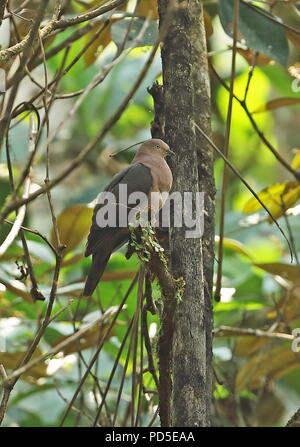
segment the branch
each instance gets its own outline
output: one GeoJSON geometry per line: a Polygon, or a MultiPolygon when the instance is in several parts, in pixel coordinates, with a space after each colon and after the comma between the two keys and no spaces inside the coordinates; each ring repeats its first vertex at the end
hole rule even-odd
{"type": "MultiPolygon", "coordinates": [[[[39,237],[47,244],[54,254],[55,256],[56,254],[56,250],[54,246],[51,243],[46,236],[39,232],[39,231],[28,228],[24,226],[22,226],[19,228],[23,230],[38,236],[39,237]]],[[[5,219],[4,222],[10,225],[14,225],[14,222],[12,222],[9,220],[5,219]]]]}
{"type": "MultiPolygon", "coordinates": [[[[107,133],[120,118],[143,81],[151,65],[163,36],[163,33],[159,37],[150,54],[142,70],[132,88],[115,113],[104,125],[94,139],[85,146],[85,147],[63,171],[56,177],[33,193],[26,199],[12,200],[5,206],[0,216],[0,223],[13,211],[18,209],[18,208],[26,203],[29,203],[61,182],[76,169],[80,166],[82,162],[86,159],[89,154],[102,140],[107,133]]],[[[161,29],[166,33],[166,27],[161,29]]]]}
{"type": "Polygon", "coordinates": [[[129,258],[134,250],[142,262],[145,262],[153,276],[157,279],[165,302],[170,300],[174,304],[181,301],[181,298],[184,291],[185,281],[181,278],[175,279],[170,272],[168,266],[168,260],[164,254],[164,250],[159,243],[155,233],[150,224],[148,226],[135,228],[131,230],[131,239],[126,257],[129,258]]]}
{"type": "Polygon", "coordinates": [[[283,230],[267,207],[263,202],[258,195],[249,184],[242,176],[238,171],[225,156],[222,152],[202,129],[194,122],[194,125],[196,128],[206,140],[213,148],[235,174],[252,194],[271,218],[272,222],[274,222],[286,241],[291,255],[291,259],[293,259],[293,254],[290,242],[285,234],[283,230]]]}
{"type": "Polygon", "coordinates": [[[6,412],[9,399],[11,391],[12,390],[10,382],[8,379],[4,366],[0,363],[0,374],[3,380],[3,394],[0,409],[0,424],[2,423],[4,416],[6,412]]]}
{"type": "MultiPolygon", "coordinates": [[[[300,173],[293,169],[290,165],[280,154],[273,146],[263,133],[259,128],[250,111],[249,110],[247,105],[245,101],[245,97],[242,101],[236,94],[232,94],[233,98],[237,100],[247,115],[255,131],[259,137],[272,153],[281,165],[285,167],[295,178],[298,181],[300,181],[300,173]]],[[[209,61],[209,65],[215,75],[223,87],[229,92],[229,88],[226,83],[219,75],[216,71],[212,64],[209,61]]]]}
{"type": "MultiPolygon", "coordinates": [[[[56,30],[60,29],[64,29],[84,22],[99,16],[121,5],[128,0],[115,0],[106,5],[104,5],[97,8],[84,14],[81,14],[75,17],[67,19],[54,20],[50,21],[47,25],[40,29],[40,35],[41,39],[45,39],[47,37],[56,30]]],[[[25,49],[28,42],[30,38],[30,33],[29,32],[25,38],[22,41],[11,47],[0,51],[0,61],[6,61],[14,57],[20,53],[25,49]]]]}
{"type": "Polygon", "coordinates": [[[138,273],[131,283],[114,316],[109,326],[99,341],[99,344],[81,380],[63,416],[60,425],[63,426],[64,422],[78,395],[93,366],[97,360],[100,352],[106,339],[109,337],[117,319],[127,299],[136,283],[138,278],[138,273]]]}
{"type": "Polygon", "coordinates": [[[259,329],[247,328],[239,328],[227,326],[221,326],[214,329],[213,332],[216,337],[220,337],[243,336],[253,336],[265,338],[277,339],[293,341],[296,338],[292,334],[280,333],[264,331],[259,329]]]}
{"type": "Polygon", "coordinates": [[[286,425],[286,427],[300,427],[300,407],[297,411],[288,422],[286,425]]]}
{"type": "MultiPolygon", "coordinates": [[[[229,98],[226,122],[226,128],[224,150],[224,155],[228,158],[229,152],[229,147],[231,130],[234,84],[236,73],[236,60],[237,46],[238,32],[239,10],[239,0],[235,0],[234,4],[233,35],[233,45],[232,50],[231,71],[229,93],[229,98]]],[[[228,176],[227,165],[224,164],[222,179],[220,213],[219,236],[217,272],[216,289],[214,297],[216,301],[220,301],[220,295],[222,284],[223,258],[224,251],[223,246],[225,223],[225,212],[226,194],[228,182],[228,176]]]]}
{"type": "Polygon", "coordinates": [[[2,116],[0,122],[0,154],[1,152],[2,142],[6,133],[11,117],[11,113],[18,90],[20,81],[23,77],[23,74],[26,68],[27,60],[33,44],[39,31],[39,27],[42,20],[49,0],[43,0],[38,10],[37,16],[35,21],[29,33],[23,49],[23,53],[21,57],[18,69],[14,74],[12,80],[12,87],[9,94],[6,106],[5,111],[2,116]]]}
{"type": "MultiPolygon", "coordinates": [[[[26,205],[23,205],[18,211],[17,216],[13,223],[12,224],[12,228],[0,247],[0,256],[1,256],[6,252],[9,247],[14,241],[18,235],[23,223],[26,212],[26,205]]],[[[25,199],[28,195],[29,187],[29,181],[25,187],[25,192],[23,196],[25,199]]]]}
{"type": "MultiPolygon", "coordinates": [[[[55,346],[51,349],[38,357],[33,359],[17,369],[10,375],[4,380],[4,382],[14,380],[22,375],[31,369],[38,364],[59,353],[59,352],[63,352],[66,347],[74,343],[81,338],[95,327],[101,324],[101,322],[106,321],[107,313],[104,313],[103,315],[93,322],[83,328],[79,330],[63,341],[55,346]]],[[[53,318],[50,320],[53,321],[53,318]]]]}

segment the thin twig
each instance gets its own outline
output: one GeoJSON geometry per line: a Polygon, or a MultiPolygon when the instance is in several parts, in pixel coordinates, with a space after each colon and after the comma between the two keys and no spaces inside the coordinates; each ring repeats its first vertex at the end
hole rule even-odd
{"type": "MultiPolygon", "coordinates": [[[[245,101],[240,99],[237,95],[233,94],[234,99],[237,100],[244,110],[250,121],[255,131],[259,137],[265,145],[272,153],[282,166],[291,173],[296,180],[300,182],[300,173],[293,169],[290,165],[280,154],[273,146],[260,129],[257,124],[248,108],[248,107],[245,101]]],[[[224,88],[229,92],[229,88],[226,83],[219,75],[209,60],[209,65],[212,71],[219,81],[224,88]]]]}
{"type": "MultiPolygon", "coordinates": [[[[47,244],[54,254],[54,255],[56,254],[56,250],[54,246],[51,243],[46,236],[39,232],[39,231],[28,228],[24,226],[21,226],[20,229],[21,229],[28,232],[33,234],[39,237],[47,244]]],[[[5,219],[4,222],[10,225],[11,225],[15,224],[9,220],[5,219]]]]}
{"type": "Polygon", "coordinates": [[[62,172],[48,183],[29,195],[28,199],[22,199],[10,201],[4,208],[0,216],[0,223],[13,211],[17,209],[24,204],[32,201],[61,182],[77,168],[86,159],[89,154],[102,140],[107,133],[119,119],[127,107],[130,101],[140,86],[152,63],[160,43],[160,37],[152,49],[152,50],[142,70],[130,91],[117,110],[112,116],[104,125],[93,140],[86,145],[85,147],[62,172]]]}
{"type": "Polygon", "coordinates": [[[278,339],[292,341],[296,338],[294,335],[290,334],[260,330],[261,329],[245,328],[240,328],[228,326],[221,326],[214,329],[213,333],[215,337],[220,337],[243,336],[254,336],[258,337],[274,339],[278,339]]]}
{"type": "Polygon", "coordinates": [[[3,394],[0,407],[0,426],[6,413],[9,399],[12,388],[9,380],[8,379],[7,374],[3,365],[1,363],[0,366],[0,376],[2,377],[3,383],[3,394]]]}
{"type": "Polygon", "coordinates": [[[135,318],[132,318],[129,324],[119,349],[112,369],[105,388],[101,401],[100,405],[98,407],[95,418],[92,425],[96,426],[100,417],[101,412],[104,404],[114,376],[118,366],[119,366],[119,362],[120,358],[125,346],[125,344],[130,333],[132,328],[133,320],[135,318]]]}
{"type": "MultiPolygon", "coordinates": [[[[233,43],[232,52],[231,71],[228,108],[226,123],[226,129],[224,149],[224,154],[228,159],[232,117],[233,96],[234,84],[236,72],[236,57],[237,49],[238,29],[238,25],[240,0],[235,0],[234,4],[233,33],[233,43]]],[[[221,196],[220,222],[219,227],[219,234],[218,257],[217,269],[216,288],[214,297],[216,301],[220,301],[220,295],[222,283],[223,257],[224,250],[223,249],[223,245],[225,221],[225,205],[228,177],[227,165],[224,164],[222,179],[221,196]]]]}
{"type": "Polygon", "coordinates": [[[130,285],[115,314],[107,330],[103,335],[94,355],[89,363],[88,367],[85,372],[72,398],[69,405],[66,410],[62,418],[60,425],[63,425],[68,414],[81,389],[93,366],[97,360],[100,352],[102,348],[105,341],[110,334],[119,314],[123,308],[124,305],[135,284],[137,280],[137,274],[130,285]]]}
{"type": "MultiPolygon", "coordinates": [[[[0,153],[3,139],[6,133],[10,119],[11,113],[13,106],[18,90],[20,82],[22,78],[30,51],[34,41],[36,39],[36,35],[39,31],[39,27],[44,15],[49,0],[42,0],[40,7],[38,10],[37,17],[31,29],[23,46],[23,53],[20,60],[19,69],[15,73],[12,80],[12,86],[7,102],[4,114],[0,121],[0,153]]],[[[7,51],[10,49],[0,51],[0,56],[3,51],[7,51]]],[[[0,58],[1,61],[1,55],[0,58]]]]}
{"type": "MultiPolygon", "coordinates": [[[[97,17],[121,5],[128,0],[113,0],[107,5],[103,5],[88,12],[68,19],[53,20],[47,23],[40,31],[41,38],[44,39],[54,32],[55,30],[64,29],[79,24],[97,17]]],[[[22,41],[15,45],[9,48],[0,51],[0,61],[6,61],[14,57],[25,49],[30,41],[31,43],[30,32],[22,41]]],[[[47,2],[49,0],[43,0],[47,2]]]]}
{"type": "Polygon", "coordinates": [[[249,184],[238,171],[230,162],[225,156],[222,152],[202,129],[194,121],[194,124],[197,129],[202,135],[209,143],[218,154],[221,157],[234,173],[243,183],[246,187],[252,194],[264,209],[270,217],[275,224],[286,241],[290,252],[291,260],[293,259],[293,254],[290,242],[285,234],[283,230],[267,207],[263,202],[258,195],[249,184]]]}

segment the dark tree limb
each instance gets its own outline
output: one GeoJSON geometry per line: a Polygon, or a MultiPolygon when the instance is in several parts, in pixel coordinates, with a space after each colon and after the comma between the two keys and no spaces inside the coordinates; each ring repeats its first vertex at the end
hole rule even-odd
{"type": "MultiPolygon", "coordinates": [[[[163,305],[160,312],[160,320],[161,318],[158,347],[159,371],[159,413],[162,426],[169,426],[170,420],[170,405],[172,392],[171,363],[171,347],[170,342],[173,337],[173,322],[174,304],[172,294],[172,289],[167,288],[168,291],[165,295],[163,305]]],[[[148,91],[153,96],[154,106],[154,119],[151,124],[151,134],[152,138],[159,138],[164,140],[164,103],[163,86],[155,82],[148,91]]],[[[156,232],[161,246],[165,249],[169,260],[169,233],[168,229],[157,228],[156,232]]],[[[152,261],[151,265],[153,270],[157,270],[158,265],[152,261]]],[[[160,273],[158,267],[158,274],[160,273]]]]}
{"type": "Polygon", "coordinates": [[[286,427],[300,427],[300,407],[297,411],[291,418],[286,425],[286,427]]]}
{"type": "MultiPolygon", "coordinates": [[[[178,156],[171,165],[174,177],[173,190],[181,192],[189,191],[194,194],[199,191],[205,192],[205,229],[203,237],[187,239],[185,233],[187,228],[171,228],[170,235],[171,270],[174,277],[183,276],[186,284],[181,303],[173,303],[169,310],[173,317],[174,332],[163,351],[172,353],[169,366],[173,379],[169,412],[163,424],[173,426],[206,426],[210,424],[211,380],[212,374],[211,365],[212,323],[211,303],[213,260],[214,215],[214,186],[212,162],[213,158],[212,150],[204,139],[195,133],[194,122],[203,127],[210,135],[210,97],[205,34],[201,0],[190,2],[177,0],[178,7],[169,32],[163,43],[162,52],[164,100],[165,140],[178,156]]],[[[163,20],[169,0],[158,0],[160,19],[163,20]]]]}

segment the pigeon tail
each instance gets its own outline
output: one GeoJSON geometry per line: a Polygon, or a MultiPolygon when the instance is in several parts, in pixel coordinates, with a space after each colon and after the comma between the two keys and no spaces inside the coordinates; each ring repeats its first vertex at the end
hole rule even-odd
{"type": "Polygon", "coordinates": [[[92,264],[86,281],[83,293],[84,296],[91,296],[97,286],[98,283],[103,274],[104,271],[111,255],[111,251],[110,251],[104,255],[101,253],[97,253],[93,255],[92,260],[92,264]]]}

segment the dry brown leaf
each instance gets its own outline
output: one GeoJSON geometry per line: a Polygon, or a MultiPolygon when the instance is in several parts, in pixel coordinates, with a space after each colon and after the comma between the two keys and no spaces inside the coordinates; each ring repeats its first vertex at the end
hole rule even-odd
{"type": "Polygon", "coordinates": [[[283,263],[257,263],[259,264],[254,264],[255,266],[260,268],[271,274],[279,276],[295,285],[300,285],[300,274],[299,267],[296,265],[287,264],[283,263]]]}
{"type": "Polygon", "coordinates": [[[256,66],[262,66],[270,64],[273,60],[271,58],[261,53],[259,53],[255,58],[255,53],[253,50],[249,49],[237,48],[237,52],[242,56],[243,56],[250,66],[252,66],[254,61],[256,66]]]}
{"type": "MultiPolygon", "coordinates": [[[[19,364],[22,359],[28,352],[18,351],[16,352],[0,352],[0,364],[3,364],[4,368],[8,370],[13,370],[17,368],[19,364]]],[[[22,375],[22,379],[24,379],[31,382],[31,379],[38,379],[42,377],[47,377],[47,366],[45,362],[41,362],[35,366],[27,371],[22,375]]],[[[33,354],[32,359],[38,357],[42,354],[40,350],[36,349],[35,353],[33,354]]]]}
{"type": "MultiPolygon", "coordinates": [[[[88,67],[92,65],[97,59],[101,50],[104,50],[109,43],[110,43],[111,39],[110,29],[113,22],[112,19],[110,22],[97,38],[90,46],[84,54],[84,58],[85,66],[88,67]]],[[[86,42],[89,42],[97,31],[103,27],[103,22],[99,26],[87,33],[86,38],[86,42]]]]}
{"type": "Polygon", "coordinates": [[[299,104],[300,102],[300,98],[282,97],[283,98],[278,98],[270,101],[256,109],[252,112],[253,114],[258,113],[264,112],[265,111],[278,109],[278,108],[290,105],[299,104]]]}
{"type": "Polygon", "coordinates": [[[158,13],[157,0],[140,0],[140,1],[137,7],[136,14],[146,17],[148,16],[149,12],[151,12],[151,19],[155,20],[159,18],[158,13]]]}
{"type": "Polygon", "coordinates": [[[262,346],[269,342],[270,338],[257,337],[253,336],[242,336],[237,339],[234,350],[235,354],[239,356],[247,356],[252,354],[256,351],[262,346]]]}
{"type": "MultiPolygon", "coordinates": [[[[102,338],[103,335],[107,330],[109,326],[109,322],[100,328],[96,327],[86,333],[79,339],[71,343],[65,347],[63,351],[64,355],[68,355],[75,352],[79,352],[85,349],[87,349],[97,345],[102,338]]],[[[55,345],[67,340],[68,337],[61,337],[55,345]]],[[[106,338],[106,340],[112,336],[114,331],[111,329],[109,337],[106,338]]]]}
{"type": "Polygon", "coordinates": [[[300,35],[297,33],[291,30],[285,30],[285,34],[286,36],[292,43],[297,49],[300,49],[300,35]]]}
{"type": "Polygon", "coordinates": [[[300,366],[300,355],[292,351],[290,346],[281,346],[267,349],[259,352],[250,358],[242,367],[239,371],[236,378],[236,390],[239,391],[246,389],[254,389],[261,386],[267,379],[269,381],[281,377],[290,371],[300,366]]]}
{"type": "Polygon", "coordinates": [[[280,299],[280,300],[277,304],[275,309],[267,314],[267,317],[272,319],[279,318],[287,324],[291,322],[300,318],[300,285],[296,286],[291,289],[286,291],[286,296],[280,299]]]}

